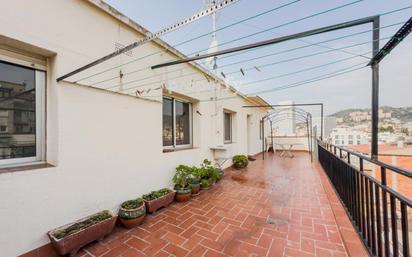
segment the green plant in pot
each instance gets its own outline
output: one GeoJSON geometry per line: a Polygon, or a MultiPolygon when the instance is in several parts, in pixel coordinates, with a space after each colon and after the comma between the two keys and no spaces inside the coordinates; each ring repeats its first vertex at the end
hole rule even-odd
{"type": "Polygon", "coordinates": [[[200,190],[200,173],[199,171],[200,169],[196,167],[192,167],[191,170],[191,175],[189,179],[189,187],[190,185],[192,195],[198,195],[200,190]]]}
{"type": "Polygon", "coordinates": [[[248,164],[248,160],[247,156],[243,155],[236,155],[232,157],[233,166],[234,168],[239,169],[245,168],[248,164]]]}
{"type": "Polygon", "coordinates": [[[202,190],[205,190],[209,189],[210,185],[209,180],[207,179],[203,179],[200,181],[200,185],[202,190]]]}
{"type": "Polygon", "coordinates": [[[188,166],[184,165],[180,165],[176,168],[176,172],[173,178],[173,181],[175,185],[176,196],[175,197],[176,201],[181,202],[189,200],[191,195],[192,190],[190,186],[190,181],[192,177],[192,168],[188,166]]]}
{"type": "Polygon", "coordinates": [[[62,226],[52,230],[47,233],[51,242],[57,253],[61,256],[75,256],[80,248],[96,240],[102,239],[107,235],[111,233],[116,224],[117,216],[113,215],[110,211],[105,210],[68,224],[62,226]]]}
{"type": "Polygon", "coordinates": [[[145,217],[146,213],[146,209],[143,198],[136,198],[138,199],[134,199],[123,202],[120,207],[118,214],[119,219],[124,226],[128,228],[132,228],[141,224],[143,221],[145,217]]]}
{"type": "Polygon", "coordinates": [[[209,159],[204,159],[203,163],[201,165],[201,169],[203,170],[203,174],[202,179],[208,179],[210,184],[212,184],[216,182],[218,180],[219,176],[219,172],[218,168],[214,167],[209,159]]]}
{"type": "Polygon", "coordinates": [[[152,213],[156,212],[159,208],[165,207],[172,203],[175,197],[175,191],[172,190],[167,188],[166,188],[161,189],[156,191],[153,191],[147,194],[144,194],[142,197],[144,200],[146,206],[147,212],[152,213]]]}
{"type": "Polygon", "coordinates": [[[223,170],[224,169],[218,168],[217,173],[218,171],[218,176],[217,181],[220,181],[223,177],[225,174],[223,170]]]}

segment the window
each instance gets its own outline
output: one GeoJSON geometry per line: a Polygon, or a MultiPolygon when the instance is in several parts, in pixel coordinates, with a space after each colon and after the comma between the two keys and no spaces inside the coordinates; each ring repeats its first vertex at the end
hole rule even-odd
{"type": "Polygon", "coordinates": [[[173,135],[174,131],[173,118],[174,114],[173,113],[173,100],[164,98],[163,101],[163,146],[172,146],[174,142],[174,138],[173,135]]]}
{"type": "Polygon", "coordinates": [[[45,72],[13,64],[0,61],[0,165],[27,162],[39,161],[44,159],[44,101],[45,79],[45,72]]]}
{"type": "Polygon", "coordinates": [[[191,104],[171,98],[163,98],[163,146],[168,147],[175,147],[190,146],[192,143],[192,109],[191,104]]]}
{"type": "Polygon", "coordinates": [[[354,139],[353,135],[348,135],[348,143],[349,145],[353,145],[353,137],[354,139]]]}
{"type": "Polygon", "coordinates": [[[224,142],[227,143],[231,143],[232,141],[232,114],[227,112],[224,112],[224,142]]]}
{"type": "Polygon", "coordinates": [[[7,133],[7,126],[1,125],[0,126],[0,133],[7,133]]]}

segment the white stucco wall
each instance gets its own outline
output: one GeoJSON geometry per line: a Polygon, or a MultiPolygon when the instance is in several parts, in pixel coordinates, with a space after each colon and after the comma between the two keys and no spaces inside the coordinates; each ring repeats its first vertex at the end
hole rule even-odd
{"type": "MultiPolygon", "coordinates": [[[[15,0],[2,2],[2,14],[0,18],[0,34],[9,38],[42,48],[57,55],[48,56],[47,79],[47,162],[56,167],[0,174],[0,256],[16,256],[48,243],[46,231],[103,209],[109,209],[116,212],[119,204],[123,201],[162,187],[170,186],[175,166],[182,164],[197,165],[205,158],[212,158],[211,144],[223,144],[223,109],[235,112],[233,142],[230,146],[234,154],[253,154],[261,151],[261,142],[259,138],[259,120],[265,113],[260,109],[244,109],[241,105],[251,104],[240,97],[218,102],[216,117],[214,102],[193,102],[194,149],[163,153],[162,140],[162,102],[148,101],[96,89],[56,82],[57,77],[114,50],[114,42],[127,44],[141,38],[140,34],[85,1],[79,0],[49,0],[33,1],[15,0]],[[249,145],[246,134],[248,126],[250,130],[249,145]],[[247,127],[247,115],[250,115],[249,123],[247,127]],[[197,109],[202,115],[196,114],[197,109]]],[[[140,50],[132,51],[135,57],[151,51],[158,51],[160,46],[150,43],[140,50]]],[[[189,95],[194,99],[206,99],[212,97],[212,92],[189,95]]],[[[164,53],[158,60],[171,60],[172,56],[164,53]]],[[[234,96],[229,92],[221,90],[219,96],[234,96]]],[[[174,81],[174,83],[186,83],[191,77],[174,81]]],[[[137,63],[134,68],[147,64],[137,63]]],[[[196,71],[186,64],[186,68],[196,71]]],[[[204,77],[199,71],[198,77],[204,77]]]]}

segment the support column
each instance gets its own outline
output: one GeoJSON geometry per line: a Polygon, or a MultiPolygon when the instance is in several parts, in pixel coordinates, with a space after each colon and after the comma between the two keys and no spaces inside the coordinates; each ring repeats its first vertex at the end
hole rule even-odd
{"type": "Polygon", "coordinates": [[[324,121],[323,106],[323,102],[321,105],[321,123],[320,134],[320,138],[323,142],[323,137],[324,121]]]}
{"type": "MultiPolygon", "coordinates": [[[[371,65],[372,71],[372,96],[371,119],[371,157],[376,160],[378,156],[378,133],[379,111],[379,64],[376,63],[371,65]]],[[[380,39],[379,33],[380,21],[379,17],[376,17],[373,22],[373,57],[379,52],[379,37],[380,39]]]]}
{"type": "Polygon", "coordinates": [[[264,117],[261,121],[262,127],[261,125],[262,141],[262,158],[264,161],[265,157],[265,143],[264,128],[264,117]]]}

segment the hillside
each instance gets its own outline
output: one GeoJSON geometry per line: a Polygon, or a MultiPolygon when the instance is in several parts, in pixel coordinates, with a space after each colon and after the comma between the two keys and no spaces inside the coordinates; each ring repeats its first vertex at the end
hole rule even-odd
{"type": "MultiPolygon", "coordinates": [[[[396,107],[384,106],[379,109],[382,109],[384,113],[391,113],[391,117],[399,119],[402,123],[408,122],[412,122],[412,107],[396,107]]],[[[350,109],[345,109],[330,115],[329,116],[338,118],[342,118],[345,120],[350,120],[350,118],[349,114],[352,112],[360,111],[361,112],[369,112],[370,114],[370,109],[368,108],[363,109],[359,108],[352,108],[350,109]]]]}

